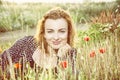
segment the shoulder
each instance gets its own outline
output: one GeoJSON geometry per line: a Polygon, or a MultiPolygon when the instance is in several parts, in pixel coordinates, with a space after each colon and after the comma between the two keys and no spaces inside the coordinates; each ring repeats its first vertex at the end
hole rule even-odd
{"type": "Polygon", "coordinates": [[[19,39],[17,42],[25,42],[23,43],[35,42],[35,40],[34,36],[24,36],[24,37],[19,39]]]}
{"type": "Polygon", "coordinates": [[[29,43],[36,43],[34,36],[25,36],[23,39],[29,43]]]}
{"type": "Polygon", "coordinates": [[[28,45],[31,49],[31,47],[37,47],[37,43],[34,37],[35,36],[26,36],[22,38],[25,42],[26,44],[24,45],[28,45]]]}
{"type": "Polygon", "coordinates": [[[22,45],[22,47],[30,45],[30,44],[35,45],[36,45],[36,43],[34,37],[35,36],[24,36],[24,37],[17,40],[12,47],[17,48],[21,47],[22,45]]]}
{"type": "Polygon", "coordinates": [[[19,40],[25,40],[26,41],[35,39],[34,38],[34,36],[25,36],[19,40]]]}

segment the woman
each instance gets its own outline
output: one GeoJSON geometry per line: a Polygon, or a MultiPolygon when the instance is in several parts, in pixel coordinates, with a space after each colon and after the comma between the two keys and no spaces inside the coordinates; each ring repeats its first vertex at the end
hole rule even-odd
{"type": "Polygon", "coordinates": [[[57,66],[59,62],[58,62],[59,60],[58,59],[62,60],[66,59],[66,56],[68,52],[68,50],[72,48],[73,46],[74,41],[74,37],[75,33],[73,24],[72,20],[70,16],[67,12],[60,8],[54,8],[47,12],[43,17],[38,23],[37,28],[37,34],[36,32],[35,36],[26,36],[23,38],[19,40],[10,48],[2,53],[1,57],[0,55],[1,61],[0,66],[2,66],[2,70],[5,70],[8,64],[10,65],[11,63],[14,64],[21,62],[22,62],[21,64],[28,62],[29,62],[31,67],[33,68],[35,63],[38,67],[45,68],[53,68],[57,66]]]}

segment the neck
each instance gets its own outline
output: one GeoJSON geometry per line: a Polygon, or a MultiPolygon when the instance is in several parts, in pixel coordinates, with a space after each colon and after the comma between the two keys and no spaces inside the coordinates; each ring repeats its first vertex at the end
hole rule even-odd
{"type": "Polygon", "coordinates": [[[58,53],[58,49],[53,49],[52,47],[48,46],[48,48],[50,55],[53,54],[57,54],[58,53]]]}
{"type": "Polygon", "coordinates": [[[55,49],[55,52],[58,53],[58,49],[55,49]]]}

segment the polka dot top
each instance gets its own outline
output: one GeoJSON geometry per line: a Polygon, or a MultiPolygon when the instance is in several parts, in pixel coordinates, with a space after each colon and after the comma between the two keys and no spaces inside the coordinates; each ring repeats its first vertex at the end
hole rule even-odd
{"type": "Polygon", "coordinates": [[[20,39],[17,41],[16,41],[14,45],[7,50],[4,51],[0,56],[0,66],[2,67],[3,71],[10,62],[11,60],[13,64],[21,62],[29,62],[30,63],[30,67],[34,67],[34,62],[32,58],[32,56],[37,47],[37,43],[36,45],[35,40],[33,36],[25,36],[24,38],[20,39]]]}

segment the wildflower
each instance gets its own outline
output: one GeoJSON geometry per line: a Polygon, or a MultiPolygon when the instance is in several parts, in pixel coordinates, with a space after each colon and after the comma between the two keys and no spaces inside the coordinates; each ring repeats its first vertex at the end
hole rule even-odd
{"type": "Polygon", "coordinates": [[[93,51],[90,53],[90,57],[95,57],[95,51],[93,51]]]}
{"type": "Polygon", "coordinates": [[[18,69],[21,68],[22,65],[18,63],[16,63],[15,65],[14,63],[14,68],[18,69]]]}
{"type": "Polygon", "coordinates": [[[0,48],[0,54],[2,51],[1,46],[0,48]]]}
{"type": "Polygon", "coordinates": [[[91,37],[88,36],[84,37],[85,42],[86,41],[89,41],[91,39],[89,38],[91,37]]]}
{"type": "Polygon", "coordinates": [[[105,54],[105,50],[106,49],[103,48],[99,49],[99,52],[103,54],[104,52],[105,54]]]}
{"type": "Polygon", "coordinates": [[[61,67],[65,69],[66,67],[67,69],[67,61],[61,61],[60,66],[61,64],[61,67]]]}

